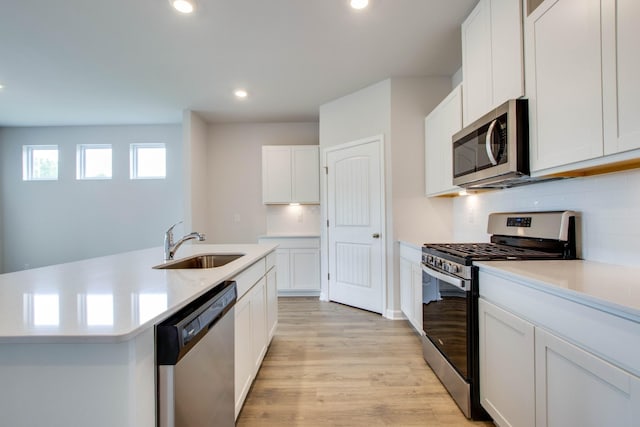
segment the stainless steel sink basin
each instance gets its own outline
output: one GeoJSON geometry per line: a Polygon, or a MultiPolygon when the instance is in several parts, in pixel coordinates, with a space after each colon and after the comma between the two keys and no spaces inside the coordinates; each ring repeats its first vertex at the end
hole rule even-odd
{"type": "Polygon", "coordinates": [[[159,269],[205,269],[223,266],[245,255],[243,254],[201,254],[173,261],[170,261],[165,264],[158,265],[152,268],[159,269]]]}

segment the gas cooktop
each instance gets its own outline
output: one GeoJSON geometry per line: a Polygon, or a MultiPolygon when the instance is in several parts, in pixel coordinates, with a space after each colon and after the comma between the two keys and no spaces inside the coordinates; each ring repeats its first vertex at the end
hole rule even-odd
{"type": "Polygon", "coordinates": [[[475,261],[488,260],[511,260],[534,259],[555,259],[562,258],[562,254],[541,251],[532,249],[517,247],[494,243],[445,243],[443,244],[425,244],[424,248],[432,250],[432,253],[436,251],[442,255],[446,254],[475,261]]]}

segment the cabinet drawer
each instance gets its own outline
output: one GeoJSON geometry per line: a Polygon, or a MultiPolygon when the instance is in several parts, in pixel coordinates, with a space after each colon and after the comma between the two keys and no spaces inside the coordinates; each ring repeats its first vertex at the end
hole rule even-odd
{"type": "Polygon", "coordinates": [[[231,280],[236,280],[238,295],[238,300],[250,289],[251,289],[258,280],[263,277],[266,271],[266,263],[265,258],[262,258],[240,273],[231,280]]]}
{"type": "Polygon", "coordinates": [[[266,256],[266,271],[268,271],[273,267],[275,266],[276,262],[276,253],[277,252],[273,251],[266,256]]]}

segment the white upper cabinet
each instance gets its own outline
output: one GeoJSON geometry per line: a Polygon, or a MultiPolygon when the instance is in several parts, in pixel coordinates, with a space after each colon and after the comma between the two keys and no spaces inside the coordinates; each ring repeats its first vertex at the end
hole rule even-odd
{"type": "Polygon", "coordinates": [[[301,203],[319,204],[319,146],[262,146],[262,166],[263,204],[270,204],[301,203]]]}
{"type": "Polygon", "coordinates": [[[636,101],[640,95],[640,56],[637,52],[637,41],[640,37],[637,23],[640,19],[640,2],[632,0],[545,0],[525,20],[526,90],[529,101],[531,170],[534,175],[564,173],[608,165],[608,171],[615,170],[616,163],[625,168],[624,162],[635,161],[640,157],[640,151],[630,151],[640,148],[640,104],[636,101]]]}
{"type": "Polygon", "coordinates": [[[603,81],[605,138],[604,155],[640,148],[640,80],[640,55],[638,51],[638,41],[640,37],[638,26],[640,19],[640,1],[634,0],[609,0],[603,2],[603,81]]]}
{"type": "Polygon", "coordinates": [[[530,139],[531,169],[534,171],[597,157],[603,155],[602,86],[601,57],[600,0],[553,0],[542,3],[526,20],[527,90],[530,114],[530,139]]]}
{"type": "Polygon", "coordinates": [[[522,23],[522,2],[513,0],[481,0],[462,25],[462,61],[464,88],[464,127],[509,99],[520,98],[524,93],[522,23]]]}
{"type": "Polygon", "coordinates": [[[453,184],[452,151],[452,135],[462,129],[462,85],[459,85],[425,118],[425,187],[427,196],[437,196],[457,193],[461,188],[453,184]]]}

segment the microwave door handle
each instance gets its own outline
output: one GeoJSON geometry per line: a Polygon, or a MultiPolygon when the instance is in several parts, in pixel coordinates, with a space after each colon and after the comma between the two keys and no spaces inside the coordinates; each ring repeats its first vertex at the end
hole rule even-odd
{"type": "Polygon", "coordinates": [[[443,281],[464,291],[470,291],[465,286],[464,280],[444,274],[430,268],[422,264],[422,270],[426,273],[435,278],[443,281]]]}
{"type": "Polygon", "coordinates": [[[491,142],[495,126],[497,123],[497,119],[496,119],[491,122],[486,135],[485,146],[487,155],[492,165],[494,165],[494,166],[498,164],[497,160],[496,160],[491,147],[491,142]]]}

